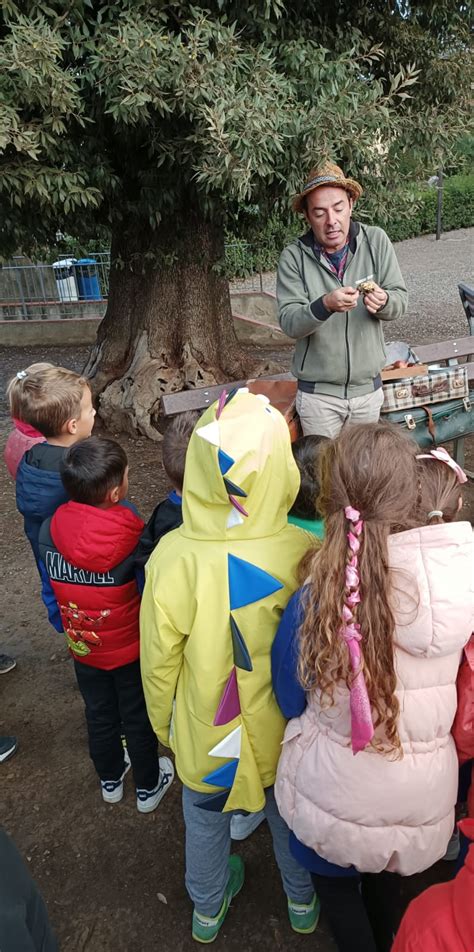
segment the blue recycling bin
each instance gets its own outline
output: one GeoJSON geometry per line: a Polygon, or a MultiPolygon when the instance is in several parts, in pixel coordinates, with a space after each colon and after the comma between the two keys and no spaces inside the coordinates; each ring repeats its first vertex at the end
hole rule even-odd
{"type": "Polygon", "coordinates": [[[101,300],[102,298],[97,269],[97,263],[95,259],[89,258],[77,259],[75,266],[78,295],[80,300],[101,300]]]}

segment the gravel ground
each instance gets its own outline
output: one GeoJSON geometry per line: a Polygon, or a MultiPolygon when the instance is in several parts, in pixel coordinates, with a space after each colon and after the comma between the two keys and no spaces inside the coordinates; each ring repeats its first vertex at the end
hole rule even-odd
{"type": "MultiPolygon", "coordinates": [[[[406,340],[413,344],[429,343],[458,336],[467,336],[466,320],[461,305],[457,285],[460,281],[470,284],[474,284],[474,229],[461,229],[444,234],[438,242],[432,234],[396,243],[394,247],[409,293],[408,315],[393,326],[387,325],[387,340],[406,340]]],[[[233,282],[232,287],[241,290],[259,289],[260,285],[258,275],[247,280],[233,282]]],[[[267,272],[262,277],[263,290],[276,291],[276,272],[267,272]]]]}

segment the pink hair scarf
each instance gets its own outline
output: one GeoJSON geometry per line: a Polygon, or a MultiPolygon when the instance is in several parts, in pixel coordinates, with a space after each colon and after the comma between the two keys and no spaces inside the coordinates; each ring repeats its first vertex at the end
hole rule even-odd
{"type": "Polygon", "coordinates": [[[344,509],[346,518],[353,524],[347,535],[351,556],[346,566],[345,581],[346,594],[343,610],[343,624],[339,632],[340,635],[347,644],[353,676],[350,689],[351,733],[352,748],[354,755],[367,747],[374,735],[371,707],[363,671],[363,658],[361,646],[362,636],[359,623],[354,619],[354,610],[361,600],[360,591],[360,578],[358,566],[358,555],[360,548],[360,537],[363,531],[364,523],[358,510],[349,506],[344,509]]]}

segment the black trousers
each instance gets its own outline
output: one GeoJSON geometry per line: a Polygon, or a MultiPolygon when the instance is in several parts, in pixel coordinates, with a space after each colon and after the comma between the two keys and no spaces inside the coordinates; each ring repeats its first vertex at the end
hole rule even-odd
{"type": "Polygon", "coordinates": [[[101,780],[119,780],[124,770],[124,754],[121,735],[125,735],[136,787],[140,789],[152,790],[157,784],[159,775],[158,754],[158,741],[148,718],[141,678],[139,660],[111,670],[102,670],[73,660],[78,685],[85,703],[85,711],[88,730],[90,756],[101,780]]]}
{"type": "Polygon", "coordinates": [[[383,872],[378,874],[361,874],[361,876],[339,877],[312,875],[313,883],[320,899],[322,909],[330,923],[339,952],[389,952],[401,918],[400,889],[401,885],[401,877],[394,873],[383,872]]]}
{"type": "Polygon", "coordinates": [[[38,888],[15,845],[5,831],[0,826],[0,949],[5,952],[59,952],[59,947],[50,925],[47,910],[38,888]]]}

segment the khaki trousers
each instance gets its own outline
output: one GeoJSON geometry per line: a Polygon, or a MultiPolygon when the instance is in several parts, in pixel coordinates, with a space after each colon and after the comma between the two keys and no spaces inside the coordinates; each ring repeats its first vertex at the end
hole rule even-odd
{"type": "Polygon", "coordinates": [[[348,424],[378,422],[383,401],[383,389],[379,388],[369,394],[348,399],[316,393],[312,394],[297,390],[296,408],[300,418],[304,435],[318,435],[328,437],[332,439],[338,435],[344,425],[348,424]]]}

